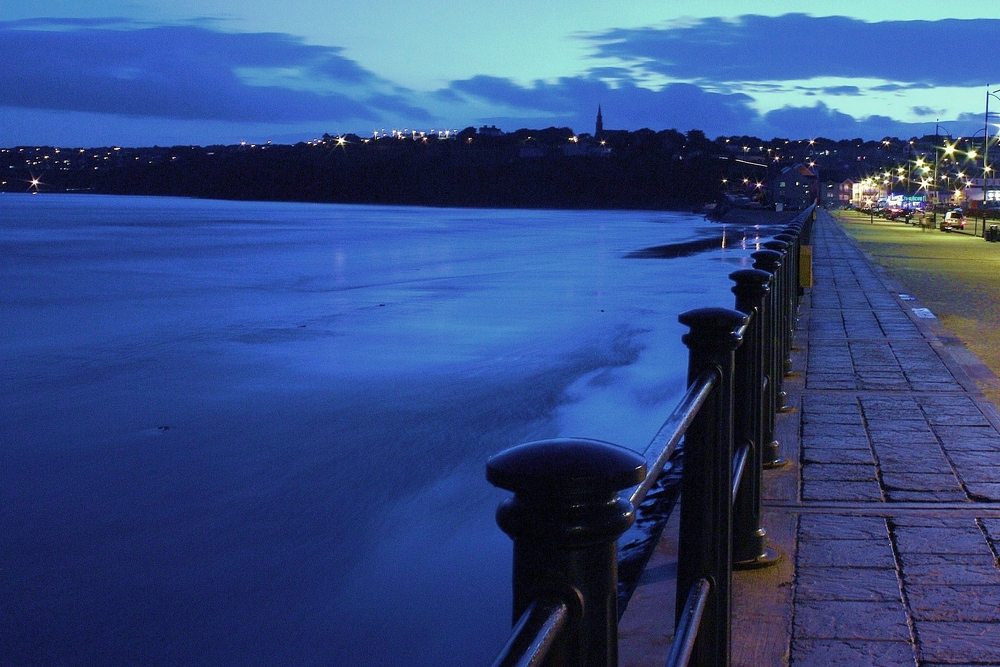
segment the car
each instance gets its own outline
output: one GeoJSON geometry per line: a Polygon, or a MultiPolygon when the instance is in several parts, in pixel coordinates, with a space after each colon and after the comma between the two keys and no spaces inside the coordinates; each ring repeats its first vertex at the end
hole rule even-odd
{"type": "Polygon", "coordinates": [[[964,230],[966,225],[966,219],[961,208],[957,208],[947,212],[940,224],[940,229],[943,231],[947,231],[951,229],[964,230]]]}

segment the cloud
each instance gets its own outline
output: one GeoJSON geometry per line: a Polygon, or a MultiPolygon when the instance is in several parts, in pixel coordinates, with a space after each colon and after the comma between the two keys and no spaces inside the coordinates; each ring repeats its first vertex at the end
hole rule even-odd
{"type": "MultiPolygon", "coordinates": [[[[583,74],[524,84],[507,78],[483,75],[452,82],[437,91],[422,93],[401,88],[346,57],[341,48],[306,44],[301,38],[281,33],[228,33],[208,19],[177,25],[140,23],[126,19],[37,19],[0,23],[0,49],[6,61],[0,71],[0,109],[23,130],[14,135],[10,123],[0,125],[6,137],[39,134],[34,118],[84,118],[131,128],[129,136],[139,136],[144,122],[164,137],[168,121],[201,138],[192,128],[210,127],[226,137],[250,131],[275,137],[293,131],[310,137],[331,129],[448,124],[497,124],[505,129],[561,125],[592,132],[597,105],[602,105],[607,128],[700,129],[711,135],[867,137],[922,134],[922,129],[881,116],[859,119],[812,101],[822,94],[831,105],[837,96],[859,96],[868,88],[888,93],[930,88],[947,74],[949,86],[963,83],[953,79],[954,44],[997,45],[999,20],[866,23],[857,19],[790,14],[778,17],[745,16],[734,19],[695,19],[660,27],[611,30],[587,36],[596,49],[594,67],[583,74]],[[764,114],[753,94],[805,100],[764,114]],[[831,81],[802,82],[818,77],[865,78],[870,82],[831,81]],[[903,46],[920,44],[920,53],[903,46]]],[[[920,118],[939,113],[918,107],[912,110],[920,118]]]]}
{"type": "MultiPolygon", "coordinates": [[[[835,139],[858,137],[872,139],[889,136],[902,138],[928,135],[928,124],[902,122],[887,116],[871,115],[860,119],[828,107],[823,102],[817,102],[813,107],[787,106],[767,112],[760,120],[758,136],[807,137],[823,137],[835,139]]],[[[977,130],[975,116],[964,114],[955,119],[947,120],[947,129],[957,135],[971,135],[977,130]]]]}
{"type": "Polygon", "coordinates": [[[978,53],[1000,52],[1000,19],[865,22],[851,17],[814,17],[800,13],[773,17],[747,14],[734,19],[708,18],[663,26],[609,30],[584,36],[595,46],[597,57],[613,58],[673,79],[713,82],[788,81],[825,77],[870,78],[898,83],[943,86],[986,86],[983,68],[956,66],[956,58],[966,51],[955,47],[962,44],[978,53]]]}
{"type": "Polygon", "coordinates": [[[35,109],[207,121],[292,123],[307,121],[375,121],[387,114],[403,113],[418,121],[432,118],[428,112],[412,103],[410,95],[343,56],[340,48],[305,44],[300,38],[276,33],[227,33],[202,25],[149,26],[119,19],[35,20],[0,22],[0,52],[4,53],[5,66],[0,71],[0,106],[35,109]]]}
{"type": "Polygon", "coordinates": [[[916,83],[907,85],[897,84],[887,84],[875,86],[871,88],[872,91],[885,92],[900,92],[912,90],[927,90],[935,88],[931,84],[923,83],[916,83]]]}
{"type": "MultiPolygon", "coordinates": [[[[768,138],[775,137],[880,138],[886,136],[910,137],[926,134],[926,123],[905,123],[880,114],[859,118],[832,108],[819,100],[811,106],[789,105],[764,113],[756,109],[752,98],[741,93],[724,94],[707,91],[695,84],[673,83],[656,90],[640,86],[635,82],[620,81],[613,85],[588,74],[550,82],[538,81],[524,87],[508,79],[481,77],[455,82],[439,93],[450,99],[465,98],[503,111],[482,117],[477,121],[509,128],[523,127],[568,126],[579,132],[593,131],[597,105],[602,105],[605,127],[609,129],[670,128],[681,130],[700,129],[710,136],[748,134],[768,138]]],[[[970,122],[961,118],[948,121],[948,127],[959,134],[974,131],[970,122]]],[[[840,94],[856,94],[851,86],[840,89],[840,94]]]]}
{"type": "Polygon", "coordinates": [[[623,129],[653,128],[702,129],[708,132],[729,132],[723,128],[743,125],[757,117],[757,112],[750,107],[751,98],[741,93],[727,94],[708,92],[693,84],[677,83],[654,89],[637,85],[634,81],[620,80],[613,85],[592,75],[561,78],[553,82],[537,81],[529,86],[521,86],[508,79],[481,76],[452,83],[445,94],[449,96],[460,96],[496,107],[501,114],[505,109],[507,115],[496,114],[483,119],[484,122],[503,122],[508,127],[519,119],[530,120],[537,124],[547,119],[546,125],[567,125],[579,131],[589,131],[594,122],[598,104],[603,108],[607,126],[623,129]]]}
{"type": "Polygon", "coordinates": [[[850,115],[831,109],[821,102],[817,102],[813,107],[797,107],[787,106],[765,113],[761,122],[773,128],[778,135],[794,137],[813,137],[818,136],[833,137],[852,136],[866,123],[861,123],[850,115]]]}
{"type": "Polygon", "coordinates": [[[859,87],[851,85],[843,85],[839,86],[825,87],[821,89],[821,92],[826,95],[835,96],[857,96],[861,95],[861,91],[859,87]]]}

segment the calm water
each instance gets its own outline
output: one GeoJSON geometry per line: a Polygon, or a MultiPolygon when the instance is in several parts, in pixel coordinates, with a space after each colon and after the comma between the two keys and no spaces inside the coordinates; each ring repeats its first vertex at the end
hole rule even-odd
{"type": "Polygon", "coordinates": [[[510,546],[492,516],[504,494],[485,483],[485,458],[523,440],[569,435],[606,439],[641,451],[683,389],[686,359],[676,314],[693,307],[733,304],[726,275],[746,262],[742,245],[674,259],[626,258],[634,250],[719,236],[723,229],[692,215],[656,212],[483,211],[221,202],[150,198],[1,195],[0,205],[0,568],[0,665],[391,665],[436,666],[488,664],[508,635],[510,546]]]}

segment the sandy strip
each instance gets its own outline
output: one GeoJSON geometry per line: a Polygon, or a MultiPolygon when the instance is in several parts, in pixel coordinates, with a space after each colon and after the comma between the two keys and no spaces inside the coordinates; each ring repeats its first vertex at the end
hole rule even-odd
{"type": "MultiPolygon", "coordinates": [[[[995,375],[1000,376],[1000,243],[988,242],[972,235],[972,219],[967,233],[924,230],[914,225],[874,218],[854,212],[833,212],[834,216],[876,262],[885,267],[916,297],[939,318],[942,325],[964,343],[995,375]]],[[[1000,392],[985,386],[980,386],[993,404],[1000,404],[1000,392]]]]}

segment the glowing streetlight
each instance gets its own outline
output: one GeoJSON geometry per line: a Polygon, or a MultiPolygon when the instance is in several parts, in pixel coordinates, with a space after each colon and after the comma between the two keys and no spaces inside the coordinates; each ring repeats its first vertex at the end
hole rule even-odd
{"type": "Polygon", "coordinates": [[[990,170],[988,160],[988,150],[990,141],[989,124],[989,101],[990,97],[1000,100],[996,93],[1000,92],[1000,88],[990,92],[988,84],[985,97],[986,103],[986,107],[984,117],[984,149],[983,170],[984,174],[983,193],[983,201],[984,207],[988,199],[988,190],[987,175],[990,170]]]}

